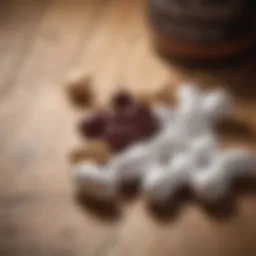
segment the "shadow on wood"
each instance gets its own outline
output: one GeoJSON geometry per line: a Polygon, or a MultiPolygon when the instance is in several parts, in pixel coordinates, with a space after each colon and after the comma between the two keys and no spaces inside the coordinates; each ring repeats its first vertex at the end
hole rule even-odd
{"type": "Polygon", "coordinates": [[[251,143],[256,143],[256,131],[248,123],[241,121],[233,119],[235,118],[231,118],[221,122],[218,126],[218,131],[222,137],[223,136],[228,137],[237,140],[242,140],[243,142],[245,141],[251,143]]]}
{"type": "Polygon", "coordinates": [[[121,216],[121,210],[118,203],[110,200],[109,201],[97,200],[91,197],[80,194],[82,193],[77,193],[76,195],[76,199],[80,206],[85,210],[91,213],[98,218],[103,221],[114,221],[120,218],[121,216]]]}
{"type": "Polygon", "coordinates": [[[220,221],[224,221],[233,217],[237,215],[237,206],[236,201],[233,195],[228,195],[228,196],[224,198],[217,202],[207,203],[199,201],[198,200],[198,204],[201,208],[204,213],[208,215],[207,216],[215,220],[220,221]]]}
{"type": "Polygon", "coordinates": [[[120,196],[122,200],[126,202],[136,199],[137,196],[139,195],[140,183],[139,181],[134,181],[132,182],[123,182],[120,187],[120,196]]]}
{"type": "Polygon", "coordinates": [[[179,216],[181,212],[185,207],[185,204],[189,203],[191,200],[191,195],[190,191],[184,188],[180,191],[173,197],[168,199],[167,203],[161,204],[148,204],[147,207],[151,215],[158,220],[162,222],[175,221],[179,216]]]}
{"type": "MultiPolygon", "coordinates": [[[[238,198],[242,197],[246,195],[247,196],[251,196],[256,194],[256,181],[255,177],[243,177],[245,178],[241,178],[232,184],[231,189],[235,197],[236,196],[238,198]]],[[[256,169],[255,170],[256,172],[256,169]]]]}
{"type": "Polygon", "coordinates": [[[207,216],[217,221],[224,221],[233,217],[238,214],[237,204],[237,200],[245,196],[252,195],[256,195],[256,180],[251,178],[245,178],[234,182],[230,189],[230,193],[224,198],[219,201],[212,203],[206,203],[194,197],[190,191],[185,189],[183,190],[174,197],[164,204],[160,205],[148,205],[149,211],[154,218],[161,222],[165,222],[174,221],[178,218],[181,212],[185,207],[188,204],[192,202],[196,202],[197,204],[207,216]]]}

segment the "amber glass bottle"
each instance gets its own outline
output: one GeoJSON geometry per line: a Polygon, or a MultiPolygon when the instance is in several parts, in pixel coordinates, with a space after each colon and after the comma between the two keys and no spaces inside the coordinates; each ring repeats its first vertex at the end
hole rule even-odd
{"type": "Polygon", "coordinates": [[[230,57],[241,53],[250,48],[255,46],[256,38],[255,28],[256,6],[255,0],[148,0],[147,12],[150,26],[155,44],[160,51],[168,55],[192,59],[214,59],[230,57]]]}

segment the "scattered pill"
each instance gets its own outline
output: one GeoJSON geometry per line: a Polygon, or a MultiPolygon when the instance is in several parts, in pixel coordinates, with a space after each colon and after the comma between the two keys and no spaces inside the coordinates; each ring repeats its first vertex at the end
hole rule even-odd
{"type": "Polygon", "coordinates": [[[138,104],[135,110],[134,117],[134,122],[135,122],[139,132],[140,132],[142,138],[144,139],[148,139],[156,133],[159,129],[159,123],[157,119],[154,115],[153,111],[147,106],[142,104],[138,104]]]}
{"type": "Polygon", "coordinates": [[[143,194],[148,202],[160,204],[165,202],[168,195],[170,185],[168,179],[166,179],[166,173],[167,169],[166,165],[163,165],[155,163],[150,166],[149,167],[147,175],[144,176],[142,184],[142,190],[143,194]]]}
{"type": "Polygon", "coordinates": [[[102,115],[98,114],[100,115],[94,115],[88,118],[87,118],[80,123],[78,128],[80,133],[85,137],[90,138],[98,138],[102,137],[105,131],[108,124],[106,118],[102,115]]]}
{"type": "Polygon", "coordinates": [[[188,184],[189,179],[190,175],[189,173],[195,168],[193,160],[187,155],[182,153],[173,157],[170,161],[168,165],[158,165],[156,168],[153,164],[154,169],[152,167],[151,171],[147,172],[145,179],[144,177],[143,188],[144,194],[149,202],[156,204],[160,204],[165,203],[168,199],[173,198],[178,191],[184,186],[188,184]]]}
{"type": "Polygon", "coordinates": [[[153,152],[156,155],[164,162],[168,161],[173,155],[175,153],[186,149],[186,145],[189,143],[190,139],[183,131],[183,130],[179,128],[181,127],[171,124],[167,126],[166,126],[158,135],[154,137],[150,144],[153,152]]]}
{"type": "Polygon", "coordinates": [[[174,111],[169,107],[162,104],[154,104],[152,107],[153,112],[155,116],[156,116],[160,123],[162,128],[169,124],[173,120],[174,116],[174,111]]]}
{"type": "Polygon", "coordinates": [[[87,161],[72,166],[72,171],[80,192],[95,198],[98,199],[105,200],[113,199],[116,195],[116,181],[114,173],[104,168],[108,167],[102,167],[93,162],[87,161]]]}
{"type": "Polygon", "coordinates": [[[225,197],[228,191],[231,181],[226,174],[224,169],[219,166],[219,167],[215,166],[211,166],[206,169],[203,170],[197,174],[193,177],[191,183],[192,189],[196,196],[201,199],[207,201],[211,201],[209,202],[220,200],[225,197]]]}
{"type": "Polygon", "coordinates": [[[192,140],[189,149],[191,155],[190,156],[194,158],[198,166],[199,167],[204,168],[202,167],[207,167],[213,161],[215,156],[219,149],[219,144],[217,139],[212,133],[208,133],[205,135],[199,136],[199,137],[192,140]]]}
{"type": "Polygon", "coordinates": [[[194,84],[190,83],[184,83],[179,86],[177,93],[178,94],[179,108],[178,110],[180,114],[182,114],[186,115],[192,113],[199,108],[200,108],[201,96],[202,93],[201,92],[199,88],[199,87],[194,84]]]}
{"type": "Polygon", "coordinates": [[[122,110],[124,108],[130,107],[134,102],[133,96],[128,91],[124,90],[120,90],[113,96],[112,101],[112,106],[117,110],[122,110]]]}
{"type": "Polygon", "coordinates": [[[256,159],[252,155],[247,152],[243,150],[237,149],[232,150],[222,151],[218,152],[215,158],[212,162],[207,169],[197,173],[192,179],[192,186],[195,192],[198,196],[207,200],[216,200],[220,199],[225,196],[229,188],[232,181],[237,178],[248,175],[248,171],[255,168],[256,159]]]}
{"type": "Polygon", "coordinates": [[[81,162],[85,162],[86,160],[91,161],[93,161],[100,165],[105,164],[107,163],[111,156],[111,153],[109,148],[107,144],[102,140],[91,140],[86,142],[86,147],[79,148],[73,151],[70,156],[70,162],[73,164],[77,164],[81,162]]]}
{"type": "Polygon", "coordinates": [[[114,126],[109,126],[104,136],[105,139],[108,143],[110,147],[113,152],[119,152],[124,150],[134,143],[139,140],[139,132],[132,125],[128,126],[112,125],[114,126]]]}
{"type": "Polygon", "coordinates": [[[80,123],[79,128],[80,133],[85,137],[89,139],[104,139],[109,145],[113,152],[120,152],[137,142],[148,139],[154,135],[160,128],[159,124],[160,122],[148,105],[136,102],[134,102],[130,95],[125,92],[120,92],[113,98],[114,109],[109,109],[105,111],[101,111],[87,118],[80,123]]]}
{"type": "Polygon", "coordinates": [[[76,149],[71,152],[70,157],[69,159],[71,164],[76,164],[80,162],[88,160],[92,160],[92,159],[88,151],[88,149],[89,148],[86,147],[82,148],[76,149]]]}
{"type": "Polygon", "coordinates": [[[70,100],[74,106],[85,107],[90,107],[93,105],[94,101],[94,93],[91,86],[91,77],[90,77],[78,72],[74,72],[70,74],[69,74],[67,78],[66,84],[67,88],[67,93],[70,100]]]}
{"type": "Polygon", "coordinates": [[[126,151],[118,155],[113,159],[111,164],[110,165],[112,169],[114,169],[118,176],[120,181],[124,181],[137,180],[141,179],[143,175],[147,172],[151,162],[154,162],[154,156],[151,154],[150,149],[147,144],[140,143],[131,147],[126,151]]]}
{"type": "Polygon", "coordinates": [[[219,142],[214,132],[214,125],[221,118],[229,114],[231,101],[230,96],[224,91],[220,90],[209,93],[204,93],[194,84],[183,84],[178,89],[179,106],[177,110],[172,109],[169,104],[164,104],[165,100],[150,102],[137,102],[132,95],[125,91],[119,91],[111,100],[112,109],[93,116],[83,121],[79,127],[81,133],[91,139],[85,150],[73,153],[71,160],[73,167],[73,171],[79,186],[84,192],[96,197],[111,198],[115,196],[119,182],[141,180],[143,193],[150,203],[163,203],[174,196],[182,186],[188,186],[201,200],[215,201],[225,197],[229,190],[231,182],[236,178],[251,174],[256,168],[256,159],[254,155],[241,149],[220,150],[219,142]],[[89,143],[97,142],[94,146],[89,143]]]}
{"type": "Polygon", "coordinates": [[[231,103],[232,101],[230,96],[226,91],[222,90],[217,90],[210,93],[204,97],[202,104],[203,110],[209,118],[210,119],[215,121],[227,116],[230,112],[231,108],[231,103]]]}
{"type": "Polygon", "coordinates": [[[251,172],[255,170],[256,172],[256,157],[251,153],[243,149],[228,149],[230,150],[226,150],[220,151],[220,152],[216,157],[216,164],[223,166],[223,167],[226,171],[229,177],[233,178],[232,179],[250,174],[251,172]]]}
{"type": "Polygon", "coordinates": [[[173,92],[175,86],[170,84],[166,84],[166,85],[162,87],[159,91],[156,92],[152,98],[153,102],[154,103],[164,105],[169,107],[174,105],[175,103],[175,98],[173,92]]]}

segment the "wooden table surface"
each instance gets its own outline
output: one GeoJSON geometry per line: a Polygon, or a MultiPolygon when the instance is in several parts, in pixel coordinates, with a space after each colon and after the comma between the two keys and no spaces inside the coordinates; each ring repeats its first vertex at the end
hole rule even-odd
{"type": "MultiPolygon", "coordinates": [[[[103,101],[119,84],[124,84],[134,91],[146,89],[153,90],[177,74],[177,69],[163,61],[151,50],[145,25],[143,11],[143,1],[137,0],[5,0],[1,2],[0,14],[0,163],[0,256],[170,256],[217,256],[256,255],[256,202],[253,188],[244,190],[218,209],[208,209],[193,200],[181,200],[178,207],[154,214],[145,207],[145,202],[138,197],[132,200],[122,201],[117,208],[88,203],[84,205],[76,201],[73,182],[70,177],[66,155],[77,142],[74,128],[80,114],[69,106],[63,90],[63,79],[67,72],[75,68],[79,68],[95,75],[95,86],[103,101]]],[[[240,62],[231,69],[209,73],[218,76],[218,80],[229,83],[236,96],[236,115],[241,123],[232,126],[226,137],[226,142],[237,142],[255,150],[256,110],[255,61],[240,62]]]]}

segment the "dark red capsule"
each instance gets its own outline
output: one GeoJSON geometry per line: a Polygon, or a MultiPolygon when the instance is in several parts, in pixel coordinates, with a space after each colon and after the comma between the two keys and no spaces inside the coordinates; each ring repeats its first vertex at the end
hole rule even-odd
{"type": "Polygon", "coordinates": [[[81,122],[79,126],[79,130],[82,135],[87,137],[90,138],[100,138],[104,133],[106,129],[108,123],[106,117],[103,115],[99,115],[101,114],[93,116],[92,116],[81,122]]]}
{"type": "Polygon", "coordinates": [[[130,106],[134,103],[134,99],[132,95],[128,91],[124,90],[120,90],[113,96],[112,101],[112,106],[117,110],[125,108],[130,106]]]}
{"type": "Polygon", "coordinates": [[[113,114],[113,116],[112,123],[117,126],[128,126],[135,125],[134,122],[134,114],[132,110],[133,107],[130,107],[126,108],[122,109],[124,110],[115,111],[113,114]]]}
{"type": "Polygon", "coordinates": [[[112,127],[108,128],[108,130],[105,135],[105,138],[108,143],[110,147],[113,152],[119,152],[125,149],[131,145],[135,142],[139,140],[139,135],[134,127],[130,126],[117,126],[113,125],[112,127]]]}
{"type": "Polygon", "coordinates": [[[135,112],[135,122],[138,130],[141,135],[141,139],[145,139],[149,138],[156,133],[159,127],[159,124],[157,119],[154,115],[150,108],[144,105],[138,105],[137,108],[135,112]]]}

